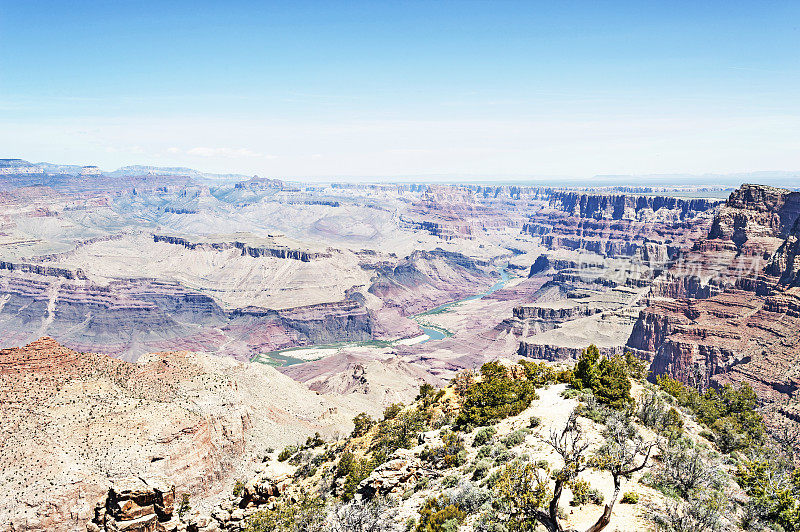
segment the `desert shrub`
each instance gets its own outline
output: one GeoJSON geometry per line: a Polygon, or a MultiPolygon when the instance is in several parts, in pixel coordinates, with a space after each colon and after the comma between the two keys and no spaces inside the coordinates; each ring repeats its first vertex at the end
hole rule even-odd
{"type": "Polygon", "coordinates": [[[335,468],[334,473],[334,477],[344,477],[350,474],[351,470],[352,471],[356,461],[354,456],[350,451],[346,451],[342,453],[342,454],[335,468]]]}
{"type": "Polygon", "coordinates": [[[372,460],[360,459],[354,461],[346,476],[342,492],[342,500],[347,501],[352,499],[361,481],[367,478],[374,468],[378,465],[378,459],[373,458],[372,460]]]}
{"type": "Polygon", "coordinates": [[[730,502],[725,494],[719,491],[701,491],[685,500],[681,499],[673,499],[668,501],[665,510],[655,512],[654,519],[658,529],[663,532],[694,532],[698,531],[719,532],[732,529],[731,523],[724,516],[731,511],[731,506],[730,502]]]}
{"type": "Polygon", "coordinates": [[[527,435],[530,434],[530,430],[526,429],[518,429],[505,437],[501,440],[504,445],[509,448],[512,448],[521,444],[524,442],[527,435]]]}
{"type": "Polygon", "coordinates": [[[604,424],[608,418],[612,411],[612,410],[599,402],[593,393],[588,393],[585,397],[585,403],[580,405],[576,409],[577,414],[600,424],[604,424]]]}
{"type": "Polygon", "coordinates": [[[580,399],[583,395],[582,388],[577,387],[577,382],[573,376],[573,385],[576,387],[569,387],[563,390],[560,394],[561,397],[565,399],[580,399]]]}
{"type": "Polygon", "coordinates": [[[661,422],[661,432],[669,436],[678,436],[682,433],[683,425],[683,419],[679,412],[674,407],[670,407],[663,416],[661,422]]]}
{"type": "Polygon", "coordinates": [[[296,500],[282,498],[275,502],[272,507],[261,510],[252,515],[246,522],[244,528],[244,532],[322,532],[325,528],[325,520],[326,516],[324,499],[303,494],[296,500]]]}
{"type": "Polygon", "coordinates": [[[637,504],[639,499],[639,494],[635,492],[627,492],[623,494],[620,500],[621,503],[626,504],[637,504]]]}
{"type": "Polygon", "coordinates": [[[479,447],[484,445],[490,441],[496,433],[496,429],[493,427],[486,427],[476,432],[473,442],[473,447],[479,447]]]}
{"type": "Polygon", "coordinates": [[[589,502],[589,492],[591,487],[589,483],[582,479],[576,479],[568,483],[571,491],[572,490],[573,498],[570,504],[574,506],[580,506],[589,502]]]}
{"type": "Polygon", "coordinates": [[[536,416],[532,416],[529,420],[528,427],[530,428],[534,428],[538,427],[541,423],[541,418],[540,418],[536,416]]]}
{"type": "Polygon", "coordinates": [[[493,451],[494,447],[491,445],[484,445],[478,450],[477,457],[480,458],[484,458],[492,456],[493,451]]]}
{"type": "Polygon", "coordinates": [[[470,387],[456,422],[459,427],[463,427],[467,425],[484,426],[501,419],[518,414],[530,405],[531,401],[537,397],[534,387],[530,381],[513,379],[509,376],[507,368],[497,362],[485,363],[481,368],[482,380],[470,387]]]}
{"type": "Polygon", "coordinates": [[[760,525],[776,525],[786,532],[800,532],[800,472],[790,460],[773,451],[767,450],[760,456],[742,459],[737,466],[736,481],[750,497],[747,509],[747,520],[751,526],[760,525]]]}
{"type": "Polygon", "coordinates": [[[501,448],[498,452],[495,453],[495,465],[502,465],[508,463],[513,457],[512,453],[505,448],[501,448]]]}
{"type": "Polygon", "coordinates": [[[283,462],[293,456],[299,451],[299,447],[296,445],[289,445],[282,450],[279,454],[277,458],[279,462],[283,462]]]}
{"type": "Polygon", "coordinates": [[[403,405],[399,403],[393,403],[393,404],[385,408],[384,413],[384,420],[391,420],[395,418],[403,409],[403,405]]]}
{"type": "Polygon", "coordinates": [[[442,481],[442,486],[445,488],[450,488],[454,487],[459,483],[460,477],[456,475],[447,475],[442,481]]]}
{"type": "Polygon", "coordinates": [[[649,386],[642,395],[638,403],[638,407],[636,414],[642,424],[671,439],[681,435],[683,426],[683,419],[679,412],[673,407],[669,407],[660,395],[658,389],[649,386]]]}
{"type": "Polygon", "coordinates": [[[243,495],[245,487],[245,482],[239,479],[236,479],[234,483],[233,492],[232,492],[234,497],[240,497],[243,495]]]}
{"type": "Polygon", "coordinates": [[[659,395],[658,390],[652,387],[647,387],[639,400],[636,415],[643,425],[657,431],[661,424],[666,408],[666,404],[659,395]]]}
{"type": "Polygon", "coordinates": [[[178,515],[181,520],[191,511],[190,498],[189,493],[182,493],[180,501],[177,510],[178,515]]]}
{"type": "Polygon", "coordinates": [[[308,458],[308,454],[300,450],[295,453],[288,459],[288,463],[292,465],[298,465],[305,461],[308,458]]]}
{"type": "Polygon", "coordinates": [[[466,454],[463,439],[459,434],[449,431],[442,435],[442,445],[422,451],[421,458],[432,465],[437,468],[445,468],[456,467],[466,462],[466,454]]]}
{"type": "Polygon", "coordinates": [[[484,485],[489,488],[494,488],[503,476],[504,472],[503,470],[495,470],[483,481],[481,485],[484,485]]]}
{"type": "Polygon", "coordinates": [[[658,386],[677,400],[678,404],[692,411],[699,422],[711,429],[713,436],[712,440],[722,452],[729,453],[733,451],[747,449],[762,442],[765,430],[762,416],[755,410],[757,405],[757,396],[750,386],[745,384],[738,388],[726,385],[719,390],[709,389],[702,393],[688,387],[667,375],[662,375],[657,378],[658,386]]]}
{"type": "Polygon", "coordinates": [[[307,478],[311,477],[315,475],[317,471],[317,467],[310,462],[302,463],[294,472],[294,477],[300,479],[307,478]]]}
{"type": "Polygon", "coordinates": [[[313,436],[308,437],[304,447],[309,449],[318,447],[324,445],[324,441],[321,436],[319,432],[315,432],[313,436]]]}
{"type": "Polygon", "coordinates": [[[508,529],[495,509],[490,509],[481,514],[474,526],[474,532],[508,532],[508,529]]]}
{"type": "Polygon", "coordinates": [[[330,532],[383,532],[397,529],[387,512],[389,507],[383,499],[375,497],[367,501],[352,501],[348,503],[338,503],[330,513],[330,532]]]}
{"type": "Polygon", "coordinates": [[[455,532],[460,524],[464,521],[467,515],[455,505],[445,500],[440,499],[428,498],[419,511],[420,518],[416,528],[416,532],[455,532]]]}
{"type": "Polygon", "coordinates": [[[374,424],[375,426],[375,421],[369,416],[363,412],[353,418],[354,428],[351,434],[351,438],[356,438],[365,435],[374,424]]]}
{"type": "Polygon", "coordinates": [[[479,510],[486,502],[490,501],[492,497],[490,491],[478,487],[468,481],[462,481],[455,490],[448,495],[448,500],[466,514],[472,514],[479,510]]]}
{"type": "Polygon", "coordinates": [[[597,505],[602,505],[604,501],[604,497],[602,493],[598,489],[594,488],[590,488],[588,492],[588,502],[597,505]]]}
{"type": "Polygon", "coordinates": [[[696,490],[712,490],[721,488],[723,479],[721,463],[698,448],[688,439],[683,438],[667,441],[661,451],[661,463],[656,474],[656,480],[660,488],[674,489],[681,497],[687,498],[696,490]]]}
{"type": "Polygon", "coordinates": [[[474,471],[472,476],[473,480],[478,480],[484,478],[491,468],[492,464],[488,460],[482,459],[476,462],[474,471]]]}

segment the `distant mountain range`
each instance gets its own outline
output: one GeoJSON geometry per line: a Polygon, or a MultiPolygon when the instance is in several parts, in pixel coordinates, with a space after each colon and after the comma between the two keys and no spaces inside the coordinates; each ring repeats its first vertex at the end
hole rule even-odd
{"type": "Polygon", "coordinates": [[[15,172],[30,174],[34,173],[68,175],[97,174],[101,173],[110,177],[133,177],[151,175],[185,176],[201,180],[226,181],[249,179],[254,176],[239,174],[219,174],[203,172],[185,167],[162,167],[138,165],[125,166],[111,172],[101,171],[95,166],[65,165],[42,162],[33,163],[22,159],[14,158],[0,159],[0,173],[10,174],[15,172]]]}

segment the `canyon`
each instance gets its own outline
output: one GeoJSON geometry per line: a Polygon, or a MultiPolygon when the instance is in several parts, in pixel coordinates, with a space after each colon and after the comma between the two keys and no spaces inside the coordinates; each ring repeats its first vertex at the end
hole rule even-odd
{"type": "Polygon", "coordinates": [[[605,355],[630,352],[648,362],[653,378],[665,373],[697,388],[751,384],[770,423],[800,422],[797,344],[800,326],[800,192],[757,185],[650,191],[627,187],[596,189],[532,185],[299,183],[253,176],[213,175],[177,168],[126,167],[116,172],[7,159],[0,162],[0,348],[1,469],[0,530],[86,530],[98,501],[120,479],[138,476],[148,486],[175,486],[175,493],[191,493],[196,505],[210,509],[237,479],[257,476],[268,450],[300,442],[317,432],[331,440],[352,430],[352,418],[361,411],[378,417],[389,404],[412,402],[422,384],[444,386],[460,371],[494,360],[526,358],[570,364],[592,343],[605,355]]]}

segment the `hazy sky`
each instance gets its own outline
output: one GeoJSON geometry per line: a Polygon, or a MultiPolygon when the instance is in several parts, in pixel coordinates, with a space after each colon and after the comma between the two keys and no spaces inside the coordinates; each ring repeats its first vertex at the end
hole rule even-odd
{"type": "Polygon", "coordinates": [[[205,170],[285,177],[449,175],[588,175],[610,173],[684,173],[800,170],[800,1],[785,2],[561,2],[379,2],[164,2],[0,0],[0,156],[116,168],[126,164],[181,165],[205,170]]]}

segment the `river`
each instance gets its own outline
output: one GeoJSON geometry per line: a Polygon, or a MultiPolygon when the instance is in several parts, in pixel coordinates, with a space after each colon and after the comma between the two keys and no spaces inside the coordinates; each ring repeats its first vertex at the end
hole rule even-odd
{"type": "MultiPolygon", "coordinates": [[[[251,361],[265,363],[272,365],[283,366],[296,364],[316,359],[312,357],[306,359],[299,355],[304,352],[310,354],[317,351],[322,356],[328,351],[334,352],[340,348],[356,346],[363,346],[384,347],[394,345],[397,341],[371,340],[373,341],[349,342],[340,342],[322,345],[300,346],[262,354],[254,357],[251,361]]],[[[500,279],[484,292],[449,302],[409,317],[419,324],[425,338],[415,343],[419,344],[452,336],[451,332],[441,328],[431,326],[422,321],[424,317],[449,311],[453,307],[463,302],[480,299],[505,287],[511,278],[507,270],[508,264],[499,269],[500,279]]]]}

